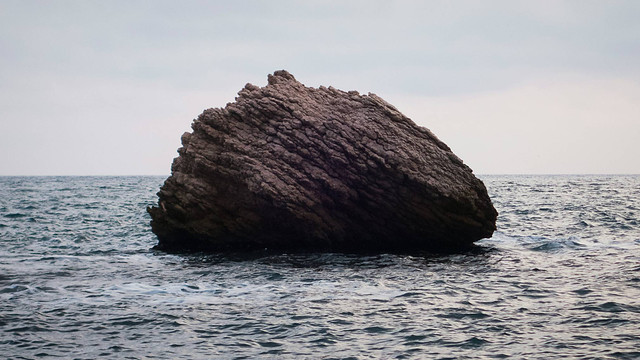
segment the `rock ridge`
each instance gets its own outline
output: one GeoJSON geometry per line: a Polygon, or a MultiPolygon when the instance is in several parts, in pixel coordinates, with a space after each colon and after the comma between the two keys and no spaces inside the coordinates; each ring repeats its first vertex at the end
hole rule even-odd
{"type": "Polygon", "coordinates": [[[306,87],[285,70],[268,75],[268,83],[264,88],[247,83],[233,102],[222,108],[206,109],[192,124],[193,132],[182,134],[182,145],[172,165],[172,174],[160,188],[158,206],[149,208],[152,229],[159,241],[157,248],[172,251],[195,250],[213,251],[271,249],[315,251],[454,251],[468,248],[474,241],[493,235],[497,215],[484,185],[452,151],[430,131],[417,125],[384,100],[372,93],[362,95],[355,91],[346,92],[330,87],[306,87]]]}

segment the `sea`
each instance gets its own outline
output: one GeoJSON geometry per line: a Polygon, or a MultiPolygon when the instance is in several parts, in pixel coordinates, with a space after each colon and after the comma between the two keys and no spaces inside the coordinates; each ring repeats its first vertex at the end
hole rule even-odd
{"type": "Polygon", "coordinates": [[[640,176],[481,176],[499,213],[495,236],[477,242],[476,249],[461,254],[349,254],[329,253],[171,254],[151,249],[158,242],[150,228],[146,207],[157,203],[156,193],[166,177],[0,177],[0,359],[505,359],[640,359],[640,176]]]}

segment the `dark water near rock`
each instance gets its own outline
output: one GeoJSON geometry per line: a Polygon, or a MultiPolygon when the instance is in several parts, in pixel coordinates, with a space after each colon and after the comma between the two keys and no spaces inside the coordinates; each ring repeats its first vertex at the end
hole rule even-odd
{"type": "Polygon", "coordinates": [[[171,255],[150,250],[156,241],[150,231],[145,207],[154,203],[163,177],[58,177],[0,178],[0,357],[16,359],[50,357],[91,359],[100,358],[164,359],[187,358],[351,358],[356,359],[401,358],[640,358],[640,176],[487,176],[483,178],[500,214],[497,232],[493,238],[479,242],[485,251],[448,256],[406,255],[361,256],[333,254],[255,254],[251,256],[171,255]]]}

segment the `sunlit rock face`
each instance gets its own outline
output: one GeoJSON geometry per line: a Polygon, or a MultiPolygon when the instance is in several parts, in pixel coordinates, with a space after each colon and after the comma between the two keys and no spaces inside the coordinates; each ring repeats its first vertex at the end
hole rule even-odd
{"type": "Polygon", "coordinates": [[[192,124],[193,132],[182,135],[182,145],[172,166],[172,174],[161,187],[158,206],[149,208],[152,229],[159,239],[157,248],[170,251],[245,251],[257,250],[378,252],[385,251],[454,251],[466,249],[475,241],[493,235],[497,215],[484,185],[456,155],[430,131],[418,126],[392,106],[374,94],[362,95],[355,91],[345,92],[329,87],[312,88],[304,86],[285,70],[268,76],[268,86],[260,87],[248,84],[239,92],[235,102],[219,108],[205,110],[192,124]]]}

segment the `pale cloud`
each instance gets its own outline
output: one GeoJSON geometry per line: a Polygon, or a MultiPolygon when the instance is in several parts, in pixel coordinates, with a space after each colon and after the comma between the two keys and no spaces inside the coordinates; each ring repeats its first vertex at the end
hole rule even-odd
{"type": "Polygon", "coordinates": [[[635,104],[640,75],[640,1],[374,1],[116,1],[52,1],[6,0],[0,2],[0,174],[167,174],[181,134],[189,129],[190,121],[207,107],[223,107],[248,82],[264,86],[267,74],[284,67],[308,86],[330,85],[341,89],[377,93],[435,131],[478,172],[640,172],[628,157],[639,155],[628,139],[637,135],[635,104]],[[596,133],[602,143],[600,153],[590,147],[596,133]]]}
{"type": "Polygon", "coordinates": [[[14,120],[1,123],[0,142],[5,151],[0,152],[0,160],[5,170],[10,169],[14,175],[55,175],[60,174],[79,175],[86,174],[99,175],[122,174],[169,174],[171,161],[177,155],[176,150],[180,145],[180,134],[190,129],[191,121],[206,108],[223,105],[232,100],[237,89],[227,88],[209,92],[194,90],[177,89],[162,83],[150,83],[113,79],[64,78],[39,76],[32,81],[40,85],[29,85],[30,97],[21,96],[21,92],[12,94],[8,92],[0,94],[5,100],[3,117],[14,120]]]}
{"type": "Polygon", "coordinates": [[[414,97],[399,95],[389,97],[394,104],[417,123],[430,129],[444,141],[478,173],[603,173],[607,174],[626,173],[640,173],[640,145],[640,84],[626,79],[592,79],[570,76],[525,85],[501,91],[463,96],[441,97],[414,97]]]}

